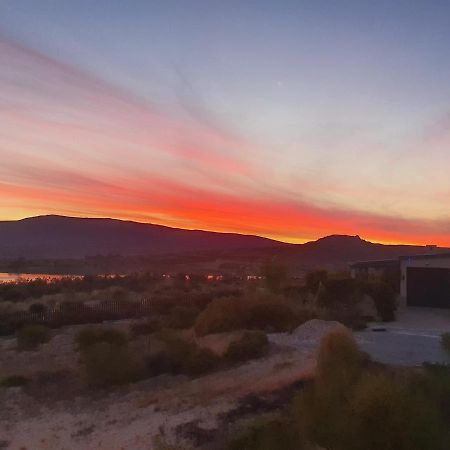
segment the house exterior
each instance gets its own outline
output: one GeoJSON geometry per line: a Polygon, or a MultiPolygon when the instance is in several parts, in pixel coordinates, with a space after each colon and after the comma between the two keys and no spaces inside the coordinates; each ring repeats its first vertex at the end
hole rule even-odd
{"type": "Polygon", "coordinates": [[[437,253],[435,254],[410,256],[400,257],[400,269],[401,273],[400,292],[400,297],[403,304],[407,306],[422,306],[444,308],[450,308],[450,253],[437,253]]]}
{"type": "Polygon", "coordinates": [[[390,270],[399,270],[400,274],[400,290],[399,306],[411,306],[445,308],[450,308],[450,252],[433,252],[429,254],[403,256],[398,259],[388,260],[358,262],[350,264],[351,274],[353,278],[358,278],[368,280],[385,279],[390,270]]]}
{"type": "Polygon", "coordinates": [[[352,278],[355,278],[367,280],[371,280],[382,279],[388,270],[394,269],[398,269],[400,264],[398,259],[391,259],[387,260],[376,260],[356,262],[351,264],[350,265],[351,274],[352,278]]]}

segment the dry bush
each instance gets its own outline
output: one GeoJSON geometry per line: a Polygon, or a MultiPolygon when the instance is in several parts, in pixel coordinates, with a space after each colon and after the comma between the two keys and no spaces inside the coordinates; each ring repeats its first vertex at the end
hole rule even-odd
{"type": "Polygon", "coordinates": [[[131,335],[135,336],[139,336],[148,335],[158,331],[161,329],[161,322],[156,319],[148,319],[148,320],[132,323],[129,328],[131,335]]]}
{"type": "Polygon", "coordinates": [[[239,340],[231,342],[225,354],[225,358],[234,362],[240,362],[265,356],[269,350],[269,342],[265,333],[258,331],[245,331],[239,340]]]}
{"type": "Polygon", "coordinates": [[[77,345],[77,351],[85,351],[91,346],[98,343],[104,342],[112,344],[118,346],[125,346],[128,342],[128,338],[126,334],[121,331],[111,328],[104,328],[88,326],[79,331],[75,337],[75,341],[77,345]]]}
{"type": "Polygon", "coordinates": [[[450,333],[446,333],[441,336],[441,345],[444,350],[448,353],[450,354],[450,333]]]}
{"type": "Polygon", "coordinates": [[[12,387],[16,387],[23,386],[29,383],[30,381],[29,379],[23,376],[19,375],[12,375],[2,379],[0,382],[0,387],[6,387],[4,388],[12,387]]]}
{"type": "Polygon", "coordinates": [[[175,329],[184,329],[191,328],[194,324],[199,313],[198,309],[194,307],[186,306],[175,306],[170,312],[165,322],[167,327],[175,329]]]}
{"type": "Polygon", "coordinates": [[[296,426],[308,440],[322,447],[337,450],[376,450],[380,449],[405,450],[442,450],[449,448],[450,436],[447,424],[449,418],[446,412],[450,403],[442,403],[443,398],[450,402],[450,371],[436,370],[437,374],[425,373],[417,376],[417,372],[408,371],[400,374],[370,362],[366,356],[360,352],[349,331],[338,331],[327,335],[322,342],[319,353],[317,374],[313,386],[301,393],[296,400],[295,405],[296,426]]]}
{"type": "Polygon", "coordinates": [[[307,448],[301,436],[293,425],[288,419],[281,417],[271,417],[256,420],[246,428],[240,431],[233,436],[228,443],[227,448],[229,450],[303,450],[307,448]]]}
{"type": "Polygon", "coordinates": [[[178,333],[168,330],[164,330],[159,333],[159,338],[164,344],[164,348],[160,351],[147,357],[146,362],[147,371],[150,376],[154,376],[166,373],[175,375],[179,374],[198,375],[209,372],[215,369],[219,366],[220,360],[211,350],[199,347],[195,342],[182,338],[178,333]]]}
{"type": "Polygon", "coordinates": [[[26,325],[17,332],[17,342],[19,350],[36,350],[41,344],[49,342],[51,338],[51,334],[49,328],[42,325],[26,325]]]}
{"type": "Polygon", "coordinates": [[[208,334],[232,331],[242,329],[263,330],[269,332],[273,332],[290,331],[302,323],[312,318],[308,310],[302,310],[291,303],[280,297],[256,297],[249,296],[240,298],[234,297],[230,298],[216,299],[207,306],[205,310],[201,312],[196,321],[195,326],[196,335],[203,336],[208,334]]]}
{"type": "Polygon", "coordinates": [[[94,386],[105,387],[113,385],[129,383],[137,381],[142,375],[140,368],[136,360],[130,354],[127,345],[120,345],[109,342],[97,342],[85,348],[82,354],[81,361],[88,384],[94,386]]]}

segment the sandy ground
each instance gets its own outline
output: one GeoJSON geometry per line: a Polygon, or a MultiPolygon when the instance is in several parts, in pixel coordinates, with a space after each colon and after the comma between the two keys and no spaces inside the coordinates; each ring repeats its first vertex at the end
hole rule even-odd
{"type": "MultiPolygon", "coordinates": [[[[22,388],[0,389],[0,449],[18,450],[150,450],[155,448],[153,443],[156,436],[163,436],[166,441],[173,443],[181,442],[186,449],[185,435],[179,431],[193,427],[205,433],[216,433],[223,425],[224,417],[236,410],[242,400],[252,395],[258,395],[279,390],[311,377],[315,371],[316,354],[321,338],[331,330],[343,326],[335,322],[309,321],[291,334],[280,333],[268,335],[273,349],[267,357],[233,368],[197,378],[162,376],[112,391],[86,393],[72,388],[71,380],[67,379],[68,393],[65,399],[44,392],[31,395],[22,388]]],[[[411,365],[420,364],[425,361],[438,362],[450,362],[440,348],[440,335],[450,329],[450,314],[437,311],[409,310],[400,314],[399,321],[386,325],[386,331],[376,332],[370,329],[355,335],[362,348],[370,353],[375,359],[390,363],[411,365]]],[[[68,327],[57,332],[56,336],[38,352],[15,352],[13,340],[1,339],[0,364],[1,375],[14,374],[34,375],[42,366],[54,370],[77,367],[77,357],[73,350],[73,337],[77,327],[68,327]]],[[[221,352],[224,340],[219,336],[210,336],[203,343],[221,352]]]]}
{"type": "Polygon", "coordinates": [[[201,429],[216,429],[218,416],[235,408],[238,400],[248,395],[271,391],[288,386],[303,378],[309,378],[314,370],[315,359],[309,354],[296,351],[282,351],[271,356],[231,369],[192,380],[181,377],[172,377],[165,387],[163,380],[152,380],[138,383],[130,391],[120,391],[92,397],[79,397],[73,400],[44,405],[37,399],[31,398],[19,388],[6,389],[1,398],[3,411],[0,415],[0,437],[9,444],[0,447],[13,450],[70,449],[126,450],[151,449],[153,438],[160,433],[169,441],[176,442],[176,429],[181,425],[195,422],[201,429]]]}
{"type": "MultiPolygon", "coordinates": [[[[240,401],[250,396],[279,390],[291,386],[300,380],[311,379],[315,369],[315,351],[322,335],[329,330],[328,326],[318,331],[315,337],[317,345],[294,349],[273,343],[271,352],[267,357],[249,362],[243,365],[193,379],[182,376],[161,376],[113,391],[88,394],[84,391],[68,394],[66,399],[43,392],[38,395],[32,395],[24,388],[0,389],[0,449],[19,450],[95,450],[139,450],[152,449],[155,436],[161,435],[169,442],[175,442],[180,439],[180,428],[192,425],[206,432],[217,429],[224,415],[236,409],[240,401]]],[[[15,352],[12,342],[3,341],[3,349],[0,353],[0,365],[2,374],[17,374],[32,375],[41,367],[61,368],[66,364],[73,367],[77,362],[73,349],[74,327],[68,327],[58,334],[38,352],[15,352]]],[[[216,336],[211,341],[220,341],[216,336]]]]}

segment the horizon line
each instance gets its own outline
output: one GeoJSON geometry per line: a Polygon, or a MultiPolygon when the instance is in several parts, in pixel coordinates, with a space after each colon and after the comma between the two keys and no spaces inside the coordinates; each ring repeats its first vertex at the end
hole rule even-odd
{"type": "MultiPolygon", "coordinates": [[[[426,247],[434,244],[420,244],[412,242],[398,241],[375,241],[364,238],[359,234],[355,235],[349,234],[330,234],[316,237],[312,239],[292,239],[276,237],[278,235],[262,234],[251,234],[243,232],[218,230],[212,229],[204,229],[184,227],[177,227],[156,222],[147,222],[134,219],[132,220],[125,217],[108,217],[100,216],[78,215],[50,214],[37,214],[39,215],[21,217],[13,219],[0,219],[0,222],[16,222],[24,220],[45,217],[57,217],[77,219],[87,219],[110,220],[140,224],[160,226],[166,228],[183,230],[215,233],[222,234],[233,234],[237,235],[257,237],[270,240],[281,244],[300,245],[317,241],[324,238],[334,236],[338,236],[357,237],[364,241],[374,244],[389,245],[426,247]]],[[[435,246],[439,248],[448,248],[437,245],[435,246]]]]}

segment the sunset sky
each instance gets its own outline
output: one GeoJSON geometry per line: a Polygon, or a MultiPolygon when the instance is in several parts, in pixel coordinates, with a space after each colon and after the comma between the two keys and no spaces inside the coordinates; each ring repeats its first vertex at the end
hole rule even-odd
{"type": "Polygon", "coordinates": [[[330,234],[357,234],[366,239],[381,242],[450,245],[450,1],[404,0],[283,1],[109,0],[0,0],[0,221],[45,214],[120,218],[187,228],[255,234],[291,242],[302,242],[330,234]]]}

